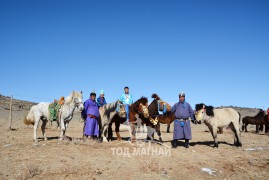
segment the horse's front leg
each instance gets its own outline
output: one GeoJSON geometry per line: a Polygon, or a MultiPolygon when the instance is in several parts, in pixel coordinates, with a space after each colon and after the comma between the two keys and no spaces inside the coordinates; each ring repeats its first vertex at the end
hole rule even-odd
{"type": "Polygon", "coordinates": [[[159,121],[156,127],[157,135],[159,136],[159,140],[161,144],[163,141],[162,140],[160,126],[160,125],[159,121]]]}
{"type": "Polygon", "coordinates": [[[65,135],[65,129],[66,131],[65,123],[63,119],[61,119],[61,131],[59,140],[61,140],[59,141],[63,140],[63,136],[65,135]]]}
{"type": "Polygon", "coordinates": [[[48,121],[47,120],[43,120],[42,125],[41,127],[44,140],[47,140],[47,135],[46,137],[45,131],[46,125],[48,121]]]}
{"type": "Polygon", "coordinates": [[[133,123],[129,123],[130,128],[131,132],[131,141],[135,141],[136,140],[135,133],[135,125],[133,123]]]}
{"type": "Polygon", "coordinates": [[[214,147],[218,148],[217,134],[217,127],[213,126],[215,127],[212,127],[213,132],[212,130],[214,142],[214,147]]]}
{"type": "Polygon", "coordinates": [[[259,125],[256,121],[255,125],[256,123],[256,134],[260,133],[259,132],[259,125]]]}
{"type": "Polygon", "coordinates": [[[104,142],[108,142],[107,138],[107,134],[108,124],[104,124],[106,125],[103,125],[102,132],[102,141],[104,142]]]}
{"type": "Polygon", "coordinates": [[[115,122],[115,131],[117,136],[117,140],[119,141],[123,140],[122,139],[119,132],[120,124],[120,122],[115,122]]]}
{"type": "Polygon", "coordinates": [[[209,127],[209,129],[211,133],[214,140],[214,148],[217,147],[218,149],[217,135],[217,127],[209,127]]]}

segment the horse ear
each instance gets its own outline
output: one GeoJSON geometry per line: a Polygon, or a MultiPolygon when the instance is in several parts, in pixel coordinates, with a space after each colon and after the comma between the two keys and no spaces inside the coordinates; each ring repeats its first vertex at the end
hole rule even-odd
{"type": "Polygon", "coordinates": [[[81,91],[81,94],[83,94],[83,91],[81,91]]]}

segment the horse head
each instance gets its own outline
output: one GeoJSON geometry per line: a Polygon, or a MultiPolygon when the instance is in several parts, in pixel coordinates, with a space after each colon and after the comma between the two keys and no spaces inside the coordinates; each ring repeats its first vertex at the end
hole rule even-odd
{"type": "Polygon", "coordinates": [[[210,117],[214,116],[214,110],[213,112],[214,108],[211,106],[206,106],[206,105],[202,103],[200,104],[196,104],[195,113],[195,117],[198,123],[200,123],[204,121],[204,120],[208,120],[210,117]]]}
{"type": "Polygon", "coordinates": [[[158,100],[160,99],[157,94],[152,94],[152,96],[150,97],[154,98],[154,99],[148,107],[150,117],[151,116],[159,115],[158,114],[158,100]]]}
{"type": "Polygon", "coordinates": [[[140,99],[135,102],[133,108],[134,106],[135,111],[139,112],[140,113],[145,117],[143,118],[148,118],[149,116],[148,103],[148,99],[145,97],[141,97],[140,99]]]}
{"type": "Polygon", "coordinates": [[[119,100],[116,102],[117,106],[116,111],[120,118],[126,118],[126,114],[125,105],[119,100]]]}
{"type": "Polygon", "coordinates": [[[84,109],[83,100],[82,91],[80,92],[73,91],[72,94],[72,98],[75,103],[76,107],[81,111],[84,109]]]}

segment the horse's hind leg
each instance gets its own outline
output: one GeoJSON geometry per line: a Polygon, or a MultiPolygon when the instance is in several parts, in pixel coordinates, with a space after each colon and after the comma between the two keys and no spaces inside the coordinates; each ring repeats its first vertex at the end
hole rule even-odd
{"type": "Polygon", "coordinates": [[[37,139],[37,131],[40,119],[40,117],[39,116],[35,116],[34,129],[34,134],[33,138],[34,142],[38,143],[36,142],[38,142],[37,139]]]}
{"type": "Polygon", "coordinates": [[[46,125],[48,121],[47,120],[43,120],[41,127],[44,140],[47,140],[47,135],[46,137],[45,131],[46,125]]]}
{"type": "Polygon", "coordinates": [[[234,143],[238,148],[238,146],[242,146],[242,144],[240,140],[239,133],[240,133],[239,128],[239,124],[237,128],[234,124],[235,123],[231,123],[229,126],[233,132],[234,134],[234,143]]]}
{"type": "Polygon", "coordinates": [[[245,132],[248,132],[247,128],[248,124],[249,123],[245,123],[245,132]]]}

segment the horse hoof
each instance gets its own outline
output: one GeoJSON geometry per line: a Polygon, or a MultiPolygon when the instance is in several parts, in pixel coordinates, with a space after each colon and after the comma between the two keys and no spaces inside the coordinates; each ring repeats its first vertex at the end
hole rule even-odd
{"type": "Polygon", "coordinates": [[[108,143],[107,137],[106,139],[104,136],[103,141],[103,142],[108,143]]]}
{"type": "Polygon", "coordinates": [[[237,145],[237,147],[242,147],[242,143],[240,142],[238,142],[237,145]]]}
{"type": "Polygon", "coordinates": [[[218,148],[218,144],[214,144],[213,148],[218,148]]]}
{"type": "Polygon", "coordinates": [[[118,141],[122,141],[122,138],[117,138],[118,141]]]}

